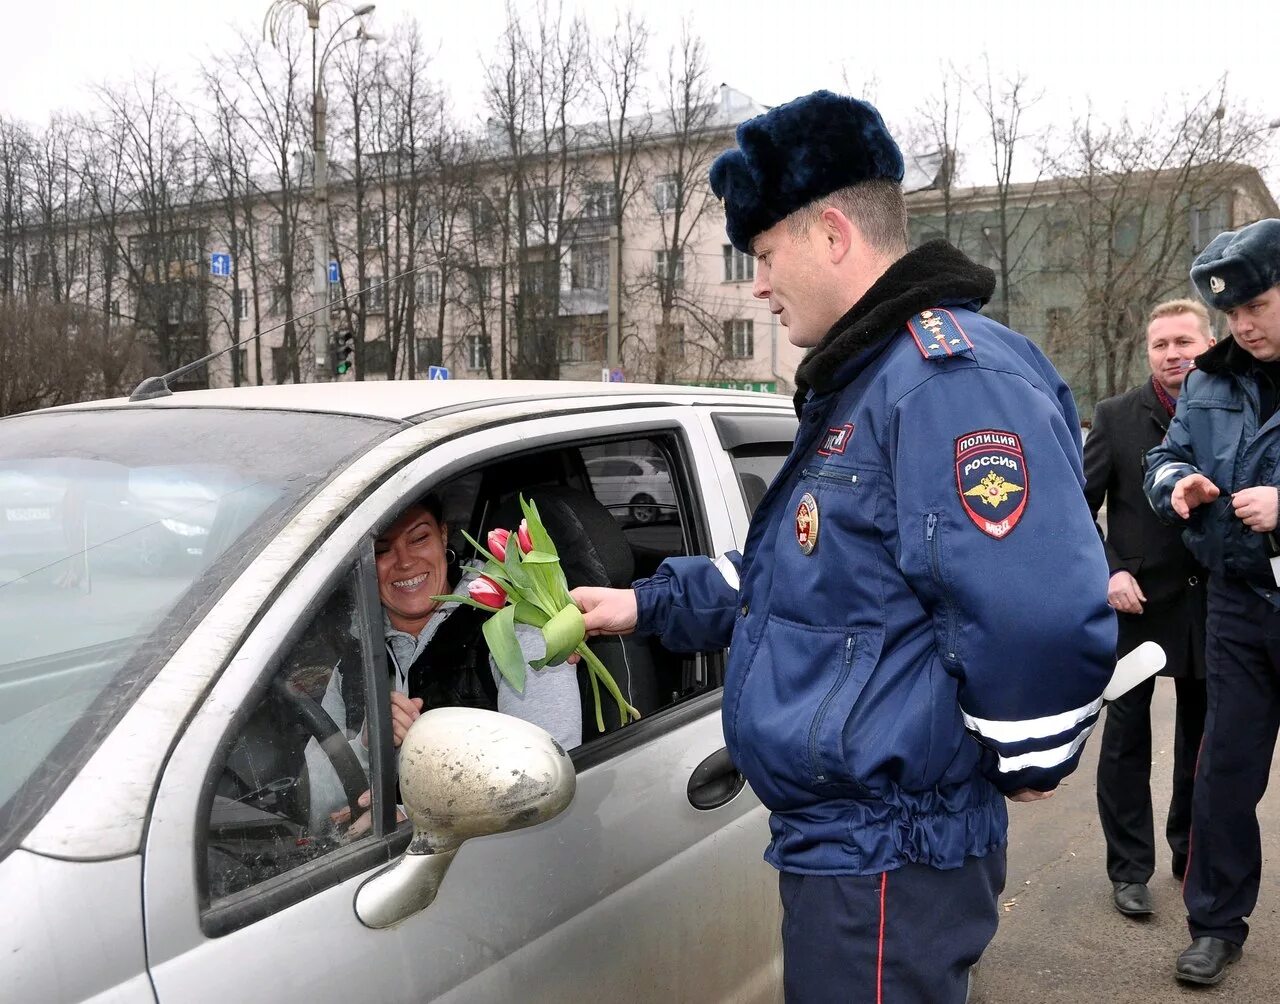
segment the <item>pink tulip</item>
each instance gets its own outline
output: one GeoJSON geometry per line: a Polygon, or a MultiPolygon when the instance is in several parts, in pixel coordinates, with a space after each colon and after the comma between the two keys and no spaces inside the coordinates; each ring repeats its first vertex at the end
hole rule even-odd
{"type": "Polygon", "coordinates": [[[491,579],[482,575],[471,582],[468,587],[468,594],[471,599],[478,603],[495,611],[501,609],[506,603],[507,595],[501,587],[491,579]]]}
{"type": "Polygon", "coordinates": [[[486,538],[487,547],[493,556],[500,562],[504,562],[506,557],[506,547],[511,533],[508,529],[497,528],[490,531],[486,538]]]}
{"type": "Polygon", "coordinates": [[[527,520],[522,520],[518,527],[517,536],[519,546],[522,552],[526,554],[530,552],[534,549],[533,543],[527,525],[527,520]]]}

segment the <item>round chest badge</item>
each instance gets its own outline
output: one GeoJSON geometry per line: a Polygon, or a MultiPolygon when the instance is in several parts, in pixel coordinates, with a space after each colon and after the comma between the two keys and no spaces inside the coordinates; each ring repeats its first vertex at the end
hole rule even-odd
{"type": "Polygon", "coordinates": [[[817,502],[812,494],[806,492],[801,499],[797,507],[795,518],[796,539],[802,552],[807,556],[813,552],[817,544],[819,531],[819,514],[817,502]]]}

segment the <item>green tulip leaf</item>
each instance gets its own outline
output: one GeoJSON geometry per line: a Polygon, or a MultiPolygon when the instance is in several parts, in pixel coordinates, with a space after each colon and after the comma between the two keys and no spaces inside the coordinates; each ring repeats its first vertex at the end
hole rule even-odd
{"type": "Polygon", "coordinates": [[[507,605],[488,619],[482,629],[492,657],[502,675],[517,693],[523,693],[525,684],[526,662],[515,633],[515,606],[507,605]]]}

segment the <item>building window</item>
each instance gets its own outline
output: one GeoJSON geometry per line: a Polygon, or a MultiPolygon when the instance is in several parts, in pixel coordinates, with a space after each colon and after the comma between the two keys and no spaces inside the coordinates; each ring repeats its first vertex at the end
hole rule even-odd
{"type": "Polygon", "coordinates": [[[49,281],[49,256],[47,252],[34,252],[30,258],[30,285],[43,285],[49,281]]]}
{"type": "Polygon", "coordinates": [[[481,336],[468,336],[466,340],[467,362],[468,368],[472,370],[481,370],[485,368],[488,357],[488,342],[481,336]]]}
{"type": "Polygon", "coordinates": [[[754,269],[755,261],[754,257],[739,251],[730,244],[723,245],[724,277],[724,282],[737,282],[754,280],[754,269]]]}
{"type": "Polygon", "coordinates": [[[202,256],[202,237],[198,231],[187,231],[175,235],[172,242],[173,256],[174,261],[199,261],[202,256]]]}
{"type": "Polygon", "coordinates": [[[286,232],[284,223],[272,223],[269,228],[269,246],[271,255],[279,255],[283,253],[286,243],[286,232]]]}
{"type": "Polygon", "coordinates": [[[292,375],[287,347],[274,345],[271,349],[272,371],[272,379],[275,384],[282,384],[292,382],[292,375]]]}
{"type": "Polygon", "coordinates": [[[751,358],[754,354],[753,321],[748,319],[735,319],[724,322],[724,334],[727,354],[729,358],[740,359],[751,358]]]}
{"type": "Polygon", "coordinates": [[[419,247],[439,247],[443,241],[443,220],[439,210],[424,204],[419,210],[417,221],[417,235],[419,247]]]}
{"type": "Polygon", "coordinates": [[[386,308],[386,286],[383,282],[382,277],[378,276],[369,278],[370,286],[367,292],[366,309],[368,313],[383,313],[386,308]]]}
{"type": "Polygon", "coordinates": [[[363,246],[367,248],[381,248],[385,243],[385,221],[380,210],[363,210],[360,220],[363,246]]]}
{"type": "Polygon", "coordinates": [[[248,316],[248,298],[249,290],[246,288],[238,288],[235,291],[233,312],[236,319],[246,319],[248,316]]]}
{"type": "Polygon", "coordinates": [[[436,271],[428,271],[418,275],[416,286],[417,301],[419,305],[437,304],[441,297],[441,274],[436,271]]]}
{"type": "Polygon", "coordinates": [[[287,305],[287,290],[285,286],[281,285],[277,285],[272,288],[271,294],[270,313],[277,316],[285,314],[287,305]]]}
{"type": "Polygon", "coordinates": [[[366,375],[377,374],[384,375],[388,373],[391,363],[390,346],[385,338],[376,338],[364,343],[364,366],[366,375]]]}
{"type": "Polygon", "coordinates": [[[617,204],[616,193],[611,182],[590,182],[586,187],[583,203],[583,217],[593,219],[613,219],[616,215],[617,204]]]}
{"type": "Polygon", "coordinates": [[[472,230],[478,232],[491,230],[497,226],[498,222],[497,212],[488,198],[480,197],[473,201],[470,207],[470,218],[472,230]]]}
{"type": "Polygon", "coordinates": [[[664,175],[655,180],[653,191],[655,208],[660,214],[673,210],[677,205],[679,194],[678,179],[673,175],[664,175]]]}
{"type": "Polygon", "coordinates": [[[427,337],[417,339],[417,369],[421,377],[431,365],[442,365],[442,346],[441,339],[437,337],[427,337]]]}
{"type": "Polygon", "coordinates": [[[559,363],[579,363],[586,361],[586,353],[585,338],[580,334],[573,334],[563,333],[558,337],[557,354],[559,363]]]}
{"type": "Polygon", "coordinates": [[[682,288],[684,282],[683,253],[672,253],[664,250],[656,252],[655,268],[659,283],[665,285],[668,281],[672,281],[674,288],[682,288]]]}
{"type": "Polygon", "coordinates": [[[608,244],[604,242],[593,243],[575,245],[571,250],[570,266],[571,280],[571,288],[596,290],[608,288],[608,244]]]}
{"type": "Polygon", "coordinates": [[[120,325],[122,316],[120,299],[115,298],[111,300],[109,309],[110,321],[112,325],[120,325]]]}

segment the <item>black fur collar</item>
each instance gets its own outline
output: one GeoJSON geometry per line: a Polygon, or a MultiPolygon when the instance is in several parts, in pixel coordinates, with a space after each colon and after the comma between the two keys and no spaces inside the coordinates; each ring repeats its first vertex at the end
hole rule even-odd
{"type": "Polygon", "coordinates": [[[832,328],[819,344],[809,351],[797,370],[795,403],[798,412],[810,389],[820,394],[839,386],[839,371],[842,365],[859,353],[902,329],[909,318],[930,307],[974,301],[985,305],[995,290],[995,277],[992,270],[973,262],[957,249],[942,240],[934,240],[914,249],[892,264],[867,292],[832,328]]]}
{"type": "Polygon", "coordinates": [[[1208,373],[1217,373],[1226,370],[1239,374],[1246,374],[1253,368],[1254,358],[1236,343],[1233,338],[1227,337],[1194,359],[1196,369],[1208,373]]]}

